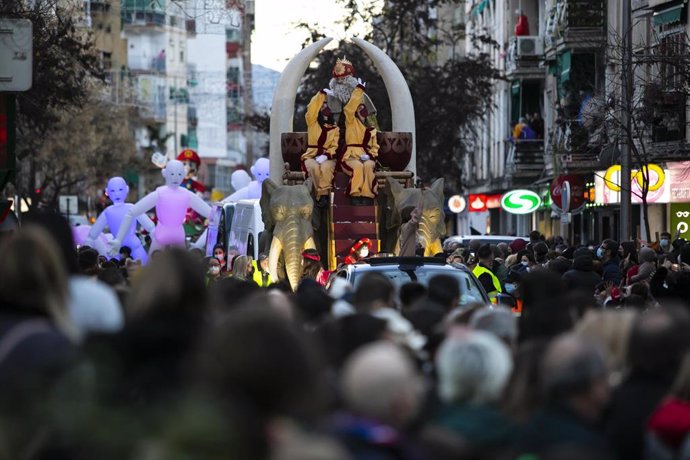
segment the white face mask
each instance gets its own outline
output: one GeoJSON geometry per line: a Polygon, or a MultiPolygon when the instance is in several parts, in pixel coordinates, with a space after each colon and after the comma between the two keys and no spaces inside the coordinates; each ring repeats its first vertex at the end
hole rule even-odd
{"type": "Polygon", "coordinates": [[[212,275],[216,275],[220,273],[220,267],[218,266],[213,266],[209,267],[209,273],[212,275]]]}
{"type": "Polygon", "coordinates": [[[521,264],[526,267],[530,266],[529,265],[529,261],[521,261],[521,264]]]}
{"type": "Polygon", "coordinates": [[[367,257],[369,254],[369,252],[367,248],[364,248],[360,250],[360,257],[363,258],[367,257]]]}

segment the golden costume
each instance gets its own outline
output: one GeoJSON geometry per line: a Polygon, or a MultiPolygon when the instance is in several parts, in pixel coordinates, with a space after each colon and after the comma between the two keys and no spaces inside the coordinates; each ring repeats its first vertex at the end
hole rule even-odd
{"type": "Polygon", "coordinates": [[[307,151],[301,156],[302,166],[308,177],[312,177],[317,199],[329,194],[332,184],[335,166],[336,166],[335,155],[338,146],[339,136],[339,130],[336,125],[328,123],[319,123],[319,115],[325,107],[326,95],[325,91],[320,91],[310,100],[305,117],[308,132],[307,136],[308,140],[307,151]],[[320,163],[315,159],[324,155],[328,158],[320,163]]]}
{"type": "Polygon", "coordinates": [[[377,191],[377,183],[374,171],[379,148],[376,137],[377,133],[375,127],[368,127],[357,118],[356,113],[364,98],[364,90],[363,86],[357,86],[353,91],[350,99],[343,110],[345,117],[345,137],[346,145],[342,160],[343,170],[351,177],[348,192],[351,197],[375,198],[377,191]],[[368,159],[362,159],[362,155],[368,155],[368,159]]]}

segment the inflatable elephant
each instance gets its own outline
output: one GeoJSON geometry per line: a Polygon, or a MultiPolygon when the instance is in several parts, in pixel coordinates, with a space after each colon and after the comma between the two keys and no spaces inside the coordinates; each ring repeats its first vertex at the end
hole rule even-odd
{"type": "MultiPolygon", "coordinates": [[[[444,201],[444,182],[442,178],[438,179],[428,188],[423,190],[418,188],[404,188],[395,179],[387,178],[387,189],[389,208],[388,224],[389,228],[401,226],[401,211],[408,207],[416,207],[422,199],[422,212],[417,235],[417,239],[424,246],[424,256],[432,256],[442,251],[441,237],[445,232],[444,213],[443,209],[444,201]]],[[[399,242],[397,242],[395,252],[399,253],[399,242]]]]}
{"type": "Polygon", "coordinates": [[[260,202],[264,224],[264,230],[261,243],[263,252],[269,246],[269,273],[273,279],[287,279],[293,290],[296,290],[300,280],[302,267],[302,252],[306,249],[315,249],[312,224],[313,200],[311,196],[311,184],[309,180],[300,185],[288,186],[279,186],[269,179],[263,182],[260,202]]]}

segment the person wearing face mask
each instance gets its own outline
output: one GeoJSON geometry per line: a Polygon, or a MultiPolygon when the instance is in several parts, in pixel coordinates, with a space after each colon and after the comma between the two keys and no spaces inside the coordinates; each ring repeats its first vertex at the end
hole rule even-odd
{"type": "Polygon", "coordinates": [[[517,253],[517,259],[519,262],[519,264],[525,268],[525,270],[529,271],[537,264],[531,252],[527,249],[523,249],[517,253]]]}
{"type": "Polygon", "coordinates": [[[213,257],[217,259],[220,263],[221,268],[221,272],[224,273],[227,271],[227,267],[224,248],[222,244],[216,244],[213,249],[213,257]]]}
{"type": "Polygon", "coordinates": [[[673,248],[671,242],[671,234],[668,232],[661,232],[660,237],[659,246],[663,254],[667,254],[673,251],[673,248]]]}
{"type": "Polygon", "coordinates": [[[351,264],[355,264],[368,257],[369,257],[372,244],[371,240],[367,238],[361,238],[352,246],[349,252],[349,255],[344,259],[344,263],[348,265],[351,264]]]}
{"type": "Polygon", "coordinates": [[[522,304],[523,304],[521,296],[520,287],[521,281],[523,274],[527,273],[526,269],[520,263],[509,270],[504,286],[506,294],[510,295],[515,300],[512,310],[515,313],[522,313],[522,304]]]}
{"type": "Polygon", "coordinates": [[[214,257],[210,257],[208,260],[208,267],[206,277],[206,282],[207,286],[214,284],[221,278],[221,263],[218,259],[214,257]]]}
{"type": "Polygon", "coordinates": [[[619,244],[615,241],[611,239],[605,239],[596,251],[597,258],[601,260],[602,264],[602,280],[606,283],[611,283],[615,286],[620,286],[623,276],[619,264],[619,244]]]}

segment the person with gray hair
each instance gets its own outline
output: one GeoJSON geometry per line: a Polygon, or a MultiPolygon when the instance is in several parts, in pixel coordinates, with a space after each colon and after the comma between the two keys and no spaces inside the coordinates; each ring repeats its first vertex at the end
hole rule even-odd
{"type": "Polygon", "coordinates": [[[405,454],[407,449],[415,450],[401,433],[401,429],[413,419],[422,405],[424,392],[423,382],[415,367],[411,358],[403,352],[401,348],[388,341],[378,341],[361,347],[346,360],[342,370],[341,389],[347,412],[334,418],[333,422],[335,434],[349,451],[353,458],[395,458],[404,459],[417,457],[405,454]],[[385,432],[385,442],[380,438],[385,432]]]}
{"type": "Polygon", "coordinates": [[[438,394],[444,405],[434,420],[436,424],[458,435],[475,450],[485,456],[489,453],[496,453],[502,449],[512,440],[513,426],[495,406],[500,399],[510,376],[513,364],[511,355],[507,348],[500,340],[490,333],[481,331],[465,331],[445,339],[437,354],[436,363],[438,375],[438,394]]]}
{"type": "Polygon", "coordinates": [[[502,307],[495,307],[490,305],[481,309],[475,313],[470,321],[470,328],[474,330],[481,330],[492,334],[501,340],[513,351],[516,344],[518,333],[516,318],[508,308],[502,307]]]}
{"type": "Polygon", "coordinates": [[[548,346],[541,365],[541,384],[546,403],[526,425],[519,436],[520,453],[543,455],[561,451],[565,446],[578,452],[581,458],[598,458],[610,453],[604,438],[597,428],[598,423],[609,398],[608,372],[603,353],[599,348],[577,335],[568,333],[555,338],[548,346]]]}

